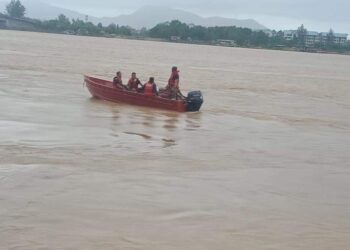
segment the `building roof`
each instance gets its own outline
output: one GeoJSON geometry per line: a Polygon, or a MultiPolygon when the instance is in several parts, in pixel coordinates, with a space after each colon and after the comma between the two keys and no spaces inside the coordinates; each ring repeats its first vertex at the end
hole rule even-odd
{"type": "MultiPolygon", "coordinates": [[[[334,37],[341,38],[347,38],[348,36],[348,34],[344,33],[334,33],[334,35],[333,33],[334,37]]],[[[321,32],[320,35],[323,36],[328,36],[329,32],[321,32]]]]}
{"type": "Polygon", "coordinates": [[[296,30],[285,30],[282,32],[286,35],[291,35],[296,34],[296,30]]]}
{"type": "MultiPolygon", "coordinates": [[[[328,32],[321,32],[311,31],[307,31],[307,35],[310,36],[324,36],[324,37],[328,35],[330,33],[328,32]]],[[[347,33],[334,33],[334,37],[339,38],[343,38],[347,39],[348,35],[347,33]]],[[[295,30],[285,30],[283,31],[284,35],[292,35],[297,34],[297,31],[295,30]]]]}
{"type": "Polygon", "coordinates": [[[334,35],[337,37],[343,38],[347,38],[348,36],[348,34],[344,33],[335,33],[334,35]]]}
{"type": "Polygon", "coordinates": [[[317,36],[320,34],[318,32],[312,31],[307,31],[307,35],[310,36],[317,36]]]}

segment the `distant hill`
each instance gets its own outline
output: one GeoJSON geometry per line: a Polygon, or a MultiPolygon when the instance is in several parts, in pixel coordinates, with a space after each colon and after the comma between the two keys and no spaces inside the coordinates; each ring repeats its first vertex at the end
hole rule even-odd
{"type": "Polygon", "coordinates": [[[201,25],[206,27],[219,26],[233,26],[249,28],[255,30],[264,30],[268,28],[258,23],[257,21],[250,19],[243,20],[227,18],[219,17],[213,17],[205,18],[190,12],[169,8],[164,7],[146,6],[129,15],[122,15],[117,17],[107,18],[103,18],[102,21],[103,24],[114,23],[122,25],[128,25],[135,28],[141,28],[143,27],[150,28],[160,23],[173,20],[178,20],[185,23],[190,24],[201,25]]]}
{"type": "MultiPolygon", "coordinates": [[[[115,17],[107,17],[101,18],[90,16],[88,20],[96,24],[100,22],[104,25],[108,25],[112,23],[128,26],[138,29],[143,28],[141,27],[151,28],[160,23],[173,20],[178,20],[190,24],[201,25],[206,27],[219,26],[233,26],[249,28],[255,30],[265,30],[267,28],[256,21],[252,19],[248,19],[244,20],[219,17],[213,17],[205,18],[190,12],[170,8],[153,6],[147,6],[141,8],[133,13],[128,15],[122,15],[115,17]]],[[[86,15],[75,11],[54,6],[35,0],[22,0],[23,5],[26,7],[26,16],[29,17],[47,20],[56,18],[59,14],[63,14],[69,18],[85,20],[86,15]]],[[[8,1],[0,0],[0,12],[5,10],[5,7],[8,1]]]]}

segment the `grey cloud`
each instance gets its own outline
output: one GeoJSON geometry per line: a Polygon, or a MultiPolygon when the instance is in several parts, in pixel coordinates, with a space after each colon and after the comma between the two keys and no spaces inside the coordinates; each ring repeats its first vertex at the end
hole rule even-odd
{"type": "Polygon", "coordinates": [[[229,16],[246,15],[263,15],[282,16],[292,18],[300,18],[324,21],[349,21],[350,17],[347,12],[350,8],[350,1],[346,0],[323,1],[317,0],[236,0],[163,0],[151,0],[147,1],[139,0],[128,1],[116,0],[102,0],[98,1],[94,0],[45,0],[48,2],[53,2],[60,5],[71,6],[77,8],[84,6],[91,8],[113,8],[117,10],[133,10],[145,5],[159,5],[176,8],[194,10],[200,14],[211,15],[225,15],[229,16]]]}

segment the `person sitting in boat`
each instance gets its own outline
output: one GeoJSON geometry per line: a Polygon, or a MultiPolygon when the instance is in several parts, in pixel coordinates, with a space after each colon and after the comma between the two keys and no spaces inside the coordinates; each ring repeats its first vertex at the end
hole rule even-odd
{"type": "Polygon", "coordinates": [[[124,86],[122,80],[122,74],[119,70],[116,74],[116,75],[113,80],[113,85],[118,88],[124,88],[124,86]]]}
{"type": "Polygon", "coordinates": [[[150,77],[148,82],[143,86],[143,90],[145,95],[150,96],[158,95],[158,92],[157,87],[154,81],[154,77],[150,77]]]}
{"type": "Polygon", "coordinates": [[[140,81],[136,76],[136,74],[134,71],[131,75],[131,77],[128,82],[128,85],[127,86],[129,90],[137,92],[139,91],[139,86],[143,87],[142,86],[142,85],[140,81]]]}

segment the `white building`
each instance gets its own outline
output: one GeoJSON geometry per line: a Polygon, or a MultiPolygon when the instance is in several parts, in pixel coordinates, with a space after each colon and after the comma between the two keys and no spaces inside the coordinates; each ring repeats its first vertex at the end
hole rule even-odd
{"type": "MultiPolygon", "coordinates": [[[[308,47],[312,47],[316,45],[317,44],[326,44],[328,40],[329,32],[321,32],[321,33],[313,31],[307,31],[307,33],[305,39],[305,46],[308,47]]],[[[333,36],[333,43],[337,45],[344,45],[348,42],[347,41],[348,34],[342,33],[334,33],[333,36]]],[[[285,30],[284,33],[284,39],[288,41],[290,41],[294,39],[294,38],[298,38],[298,34],[297,30],[285,30]]]]}
{"type": "Polygon", "coordinates": [[[290,41],[297,37],[297,31],[295,30],[286,30],[282,32],[284,33],[284,39],[288,41],[290,41]]]}
{"type": "MultiPolygon", "coordinates": [[[[342,33],[334,33],[333,36],[333,43],[339,45],[345,45],[347,41],[348,34],[342,33]]],[[[323,32],[321,33],[320,34],[320,41],[324,44],[326,44],[328,40],[329,32],[323,32]]]]}
{"type": "Polygon", "coordinates": [[[320,42],[320,37],[318,32],[312,31],[307,31],[307,33],[305,37],[305,46],[308,47],[312,47],[316,44],[320,42]]]}

